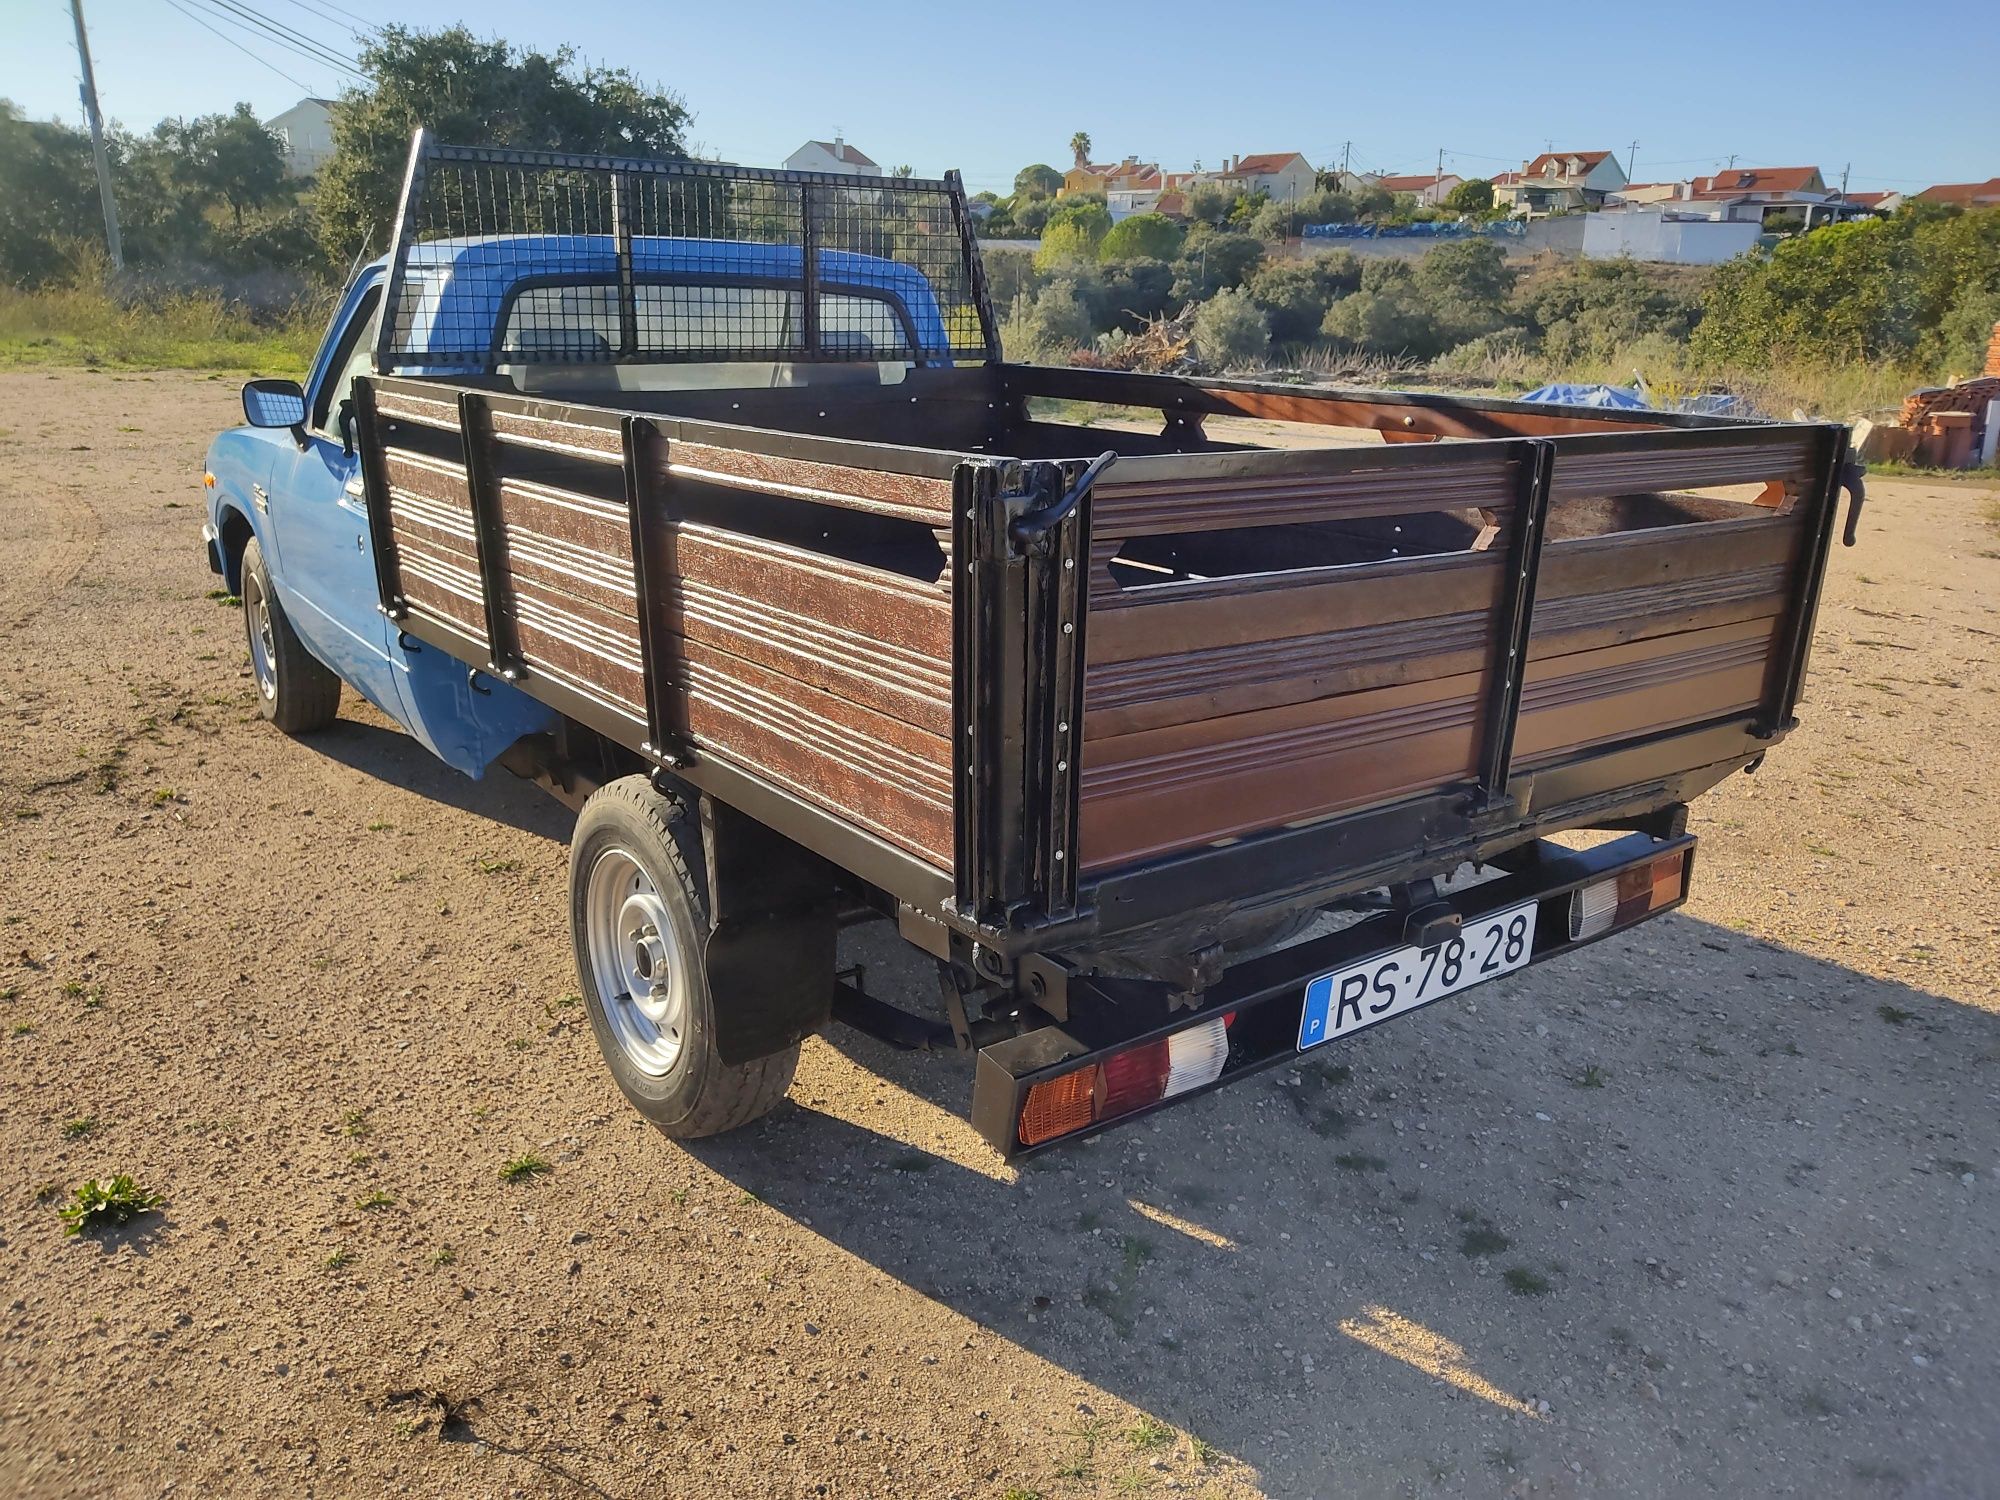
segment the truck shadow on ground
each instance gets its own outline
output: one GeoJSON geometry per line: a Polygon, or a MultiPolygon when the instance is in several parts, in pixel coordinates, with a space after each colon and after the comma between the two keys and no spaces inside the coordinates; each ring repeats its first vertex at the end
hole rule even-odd
{"type": "Polygon", "coordinates": [[[534,784],[495,766],[476,782],[447,765],[403,731],[343,717],[307,740],[313,750],[333,761],[405,792],[566,845],[575,821],[575,814],[534,784]]]}
{"type": "MultiPolygon", "coordinates": [[[[2000,1153],[1990,1096],[2000,1058],[2000,1016],[1676,914],[1575,956],[1437,1006],[1097,1140],[1004,1169],[963,1122],[970,1072],[958,1058],[899,1053],[848,1032],[807,1062],[789,1106],[743,1134],[690,1145],[702,1162],[847,1251],[1045,1360],[1251,1464],[1280,1491],[1340,1474],[1347,1485],[1499,1481],[1516,1472],[1627,1485],[1639,1493],[1815,1474],[1849,1487],[1862,1464],[1914,1476],[1949,1460],[1907,1423],[1911,1375],[1922,1380],[1942,1289],[2000,1282],[1993,1178],[2000,1153]],[[1755,1455],[1719,1439],[1764,1424],[1755,1455]]],[[[870,988],[910,1005],[930,984],[921,962],[865,939],[870,988]]],[[[1103,1479],[1142,1455],[1095,1431],[1081,1409],[1075,1439],[1103,1479]]],[[[1005,1391],[967,1396],[1004,1421],[1005,1391]]]]}

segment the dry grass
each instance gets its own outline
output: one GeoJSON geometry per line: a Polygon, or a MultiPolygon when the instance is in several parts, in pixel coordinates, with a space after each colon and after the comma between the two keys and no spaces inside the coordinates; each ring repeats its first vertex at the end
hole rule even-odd
{"type": "Polygon", "coordinates": [[[303,375],[316,348],[326,321],[326,308],[314,302],[302,302],[275,320],[253,319],[244,309],[213,293],[176,294],[130,302],[121,301],[95,285],[30,291],[0,286],[0,367],[46,366],[237,371],[267,375],[303,375]]]}

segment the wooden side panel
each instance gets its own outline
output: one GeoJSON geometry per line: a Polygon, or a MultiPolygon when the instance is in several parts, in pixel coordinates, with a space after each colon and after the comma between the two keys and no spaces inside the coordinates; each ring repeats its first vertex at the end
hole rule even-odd
{"type": "MultiPolygon", "coordinates": [[[[1087,660],[1080,850],[1086,872],[1474,780],[1507,563],[1504,547],[1415,558],[1133,586],[1094,579],[1087,660]]],[[[1803,538],[1803,514],[1744,507],[1741,517],[1553,541],[1543,548],[1515,745],[1515,766],[1528,770],[1610,743],[1757,709],[1763,695],[1803,538]]],[[[1212,526],[1260,526],[1473,507],[1505,522],[1513,503],[1509,467],[1494,461],[1331,475],[1239,475],[1219,459],[1213,477],[1108,485],[1094,515],[1093,549],[1102,563],[1131,536],[1212,526]]],[[[1563,504],[1646,482],[1657,487],[1809,482],[1814,452],[1810,440],[1761,436],[1635,455],[1600,437],[1570,440],[1598,447],[1556,462],[1553,493],[1563,504]]]]}
{"type": "Polygon", "coordinates": [[[384,451],[384,468],[389,480],[388,513],[401,593],[414,614],[428,615],[486,644],[487,631],[469,491],[463,466],[391,446],[384,451]]]}
{"type": "Polygon", "coordinates": [[[770,540],[690,522],[664,523],[671,575],[654,639],[679,690],[672,725],[695,749],[716,751],[944,866],[952,850],[950,712],[951,607],[944,587],[770,540]]]}

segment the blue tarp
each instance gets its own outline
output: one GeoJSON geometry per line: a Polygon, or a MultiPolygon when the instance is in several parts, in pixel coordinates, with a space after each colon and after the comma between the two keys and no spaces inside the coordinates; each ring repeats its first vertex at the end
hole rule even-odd
{"type": "Polygon", "coordinates": [[[1302,237],[1319,239],[1371,239],[1394,238],[1449,239],[1481,237],[1519,237],[1525,234],[1526,224],[1517,220],[1483,224],[1439,220],[1414,222],[1401,225],[1382,225],[1371,223],[1344,223],[1309,225],[1303,226],[1302,237]]]}
{"type": "Polygon", "coordinates": [[[1604,384],[1588,385],[1556,382],[1531,391],[1517,398],[1525,401],[1588,407],[1643,410],[1650,409],[1650,404],[1636,388],[1616,387],[1604,384]]]}

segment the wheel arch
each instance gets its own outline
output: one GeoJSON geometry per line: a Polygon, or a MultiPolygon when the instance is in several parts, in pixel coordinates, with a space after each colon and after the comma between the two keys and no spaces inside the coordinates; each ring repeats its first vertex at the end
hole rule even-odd
{"type": "Polygon", "coordinates": [[[226,502],[219,506],[217,532],[225,585],[231,593],[240,595],[242,587],[242,558],[249,542],[256,534],[254,526],[245,512],[233,502],[226,502]]]}

